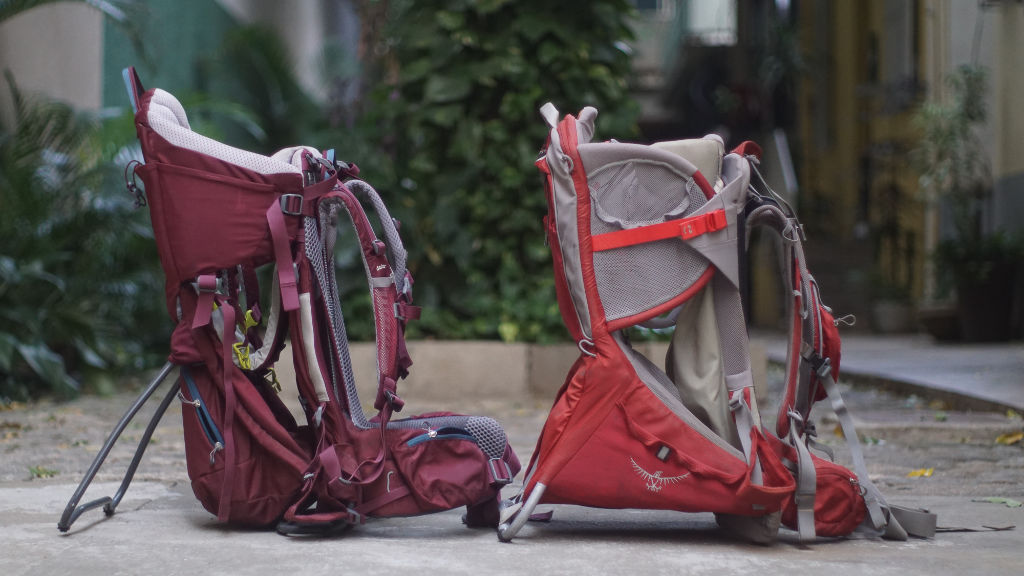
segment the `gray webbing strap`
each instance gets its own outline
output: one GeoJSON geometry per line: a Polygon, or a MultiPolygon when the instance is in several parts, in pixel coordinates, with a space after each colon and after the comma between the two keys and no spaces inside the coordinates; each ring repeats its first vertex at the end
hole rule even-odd
{"type": "Polygon", "coordinates": [[[729,406],[733,415],[744,456],[749,465],[753,459],[754,465],[751,476],[751,482],[755,485],[763,485],[763,474],[756,454],[752,453],[751,440],[751,432],[754,426],[753,417],[749,407],[743,400],[743,390],[736,390],[731,394],[729,406]]]}
{"type": "Polygon", "coordinates": [[[863,454],[853,420],[833,379],[829,377],[820,379],[826,391],[832,407],[839,421],[849,449],[855,473],[861,486],[865,489],[865,498],[872,525],[877,530],[881,530],[885,527],[886,521],[882,508],[887,506],[881,494],[870,481],[863,454]]]}
{"type": "Polygon", "coordinates": [[[926,510],[920,509],[913,509],[900,506],[892,505],[890,509],[891,516],[895,518],[906,532],[911,535],[924,538],[930,538],[934,536],[936,532],[937,520],[937,515],[926,510]]]}
{"type": "Polygon", "coordinates": [[[789,411],[790,424],[788,440],[797,452],[797,472],[796,477],[797,485],[794,497],[797,508],[797,524],[800,541],[810,541],[816,537],[816,532],[814,516],[814,507],[816,496],[816,472],[811,455],[803,440],[802,434],[796,431],[803,428],[803,420],[797,412],[789,411]]]}

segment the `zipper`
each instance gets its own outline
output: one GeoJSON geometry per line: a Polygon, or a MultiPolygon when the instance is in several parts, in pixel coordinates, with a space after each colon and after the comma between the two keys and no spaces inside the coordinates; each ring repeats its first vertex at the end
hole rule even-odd
{"type": "Polygon", "coordinates": [[[467,431],[463,429],[455,427],[447,427],[435,430],[428,427],[425,433],[417,436],[408,440],[406,444],[411,447],[425,442],[437,440],[467,440],[477,444],[476,438],[467,431]]]}
{"type": "Polygon", "coordinates": [[[212,466],[215,462],[215,457],[216,453],[224,449],[223,437],[214,422],[205,403],[199,393],[198,389],[187,368],[182,367],[181,372],[190,396],[191,400],[185,398],[179,389],[179,399],[185,404],[191,405],[195,407],[198,420],[206,438],[212,447],[210,454],[210,462],[212,466]]]}

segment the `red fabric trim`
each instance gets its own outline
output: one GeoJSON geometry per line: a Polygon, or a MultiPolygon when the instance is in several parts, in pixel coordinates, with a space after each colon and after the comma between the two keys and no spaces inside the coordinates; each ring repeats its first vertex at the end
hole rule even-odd
{"type": "Polygon", "coordinates": [[[754,142],[749,140],[743,142],[732,150],[732,152],[741,156],[754,155],[757,159],[762,159],[762,150],[760,146],[754,142]]]}
{"type": "Polygon", "coordinates": [[[604,331],[603,325],[606,316],[599,296],[593,262],[592,238],[590,225],[591,207],[588,182],[582,160],[578,150],[578,138],[576,126],[576,118],[567,114],[557,127],[563,152],[571,159],[573,165],[571,175],[577,197],[577,229],[579,240],[580,265],[583,278],[584,289],[587,297],[591,326],[592,337],[597,341],[599,333],[604,331]]]}
{"type": "Polygon", "coordinates": [[[235,310],[232,304],[226,301],[221,303],[223,326],[223,332],[221,360],[225,403],[221,430],[224,444],[224,454],[225,462],[223,483],[220,496],[217,516],[220,522],[227,522],[230,518],[234,480],[236,468],[235,445],[233,430],[237,400],[231,372],[234,367],[232,346],[234,342],[235,320],[235,310]]]}
{"type": "Polygon", "coordinates": [[[593,251],[602,251],[673,238],[679,238],[686,240],[711,232],[717,231],[726,227],[727,221],[725,211],[720,209],[703,215],[602,234],[592,237],[593,251]]]}
{"type": "Polygon", "coordinates": [[[700,171],[698,170],[693,173],[692,177],[709,201],[715,194],[715,191],[700,171]]]}
{"type": "Polygon", "coordinates": [[[275,198],[267,212],[267,220],[271,233],[282,301],[282,307],[284,311],[292,311],[298,309],[299,305],[295,274],[287,230],[279,199],[275,198]]]}

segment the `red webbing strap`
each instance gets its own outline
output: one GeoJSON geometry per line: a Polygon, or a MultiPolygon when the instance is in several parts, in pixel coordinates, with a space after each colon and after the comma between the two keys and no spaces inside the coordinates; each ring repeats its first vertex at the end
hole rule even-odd
{"type": "Polygon", "coordinates": [[[726,212],[720,209],[703,215],[683,219],[596,235],[592,237],[593,251],[602,251],[673,238],[689,239],[725,228],[727,224],[726,212]]]}
{"type": "Polygon", "coordinates": [[[267,220],[271,233],[278,275],[282,306],[284,311],[292,311],[298,309],[299,305],[297,288],[287,229],[279,199],[275,199],[267,211],[267,220]]]}
{"type": "Polygon", "coordinates": [[[356,507],[356,511],[363,515],[369,515],[386,505],[402,498],[410,494],[412,492],[404,485],[392,489],[377,497],[362,503],[356,507]]]}
{"type": "Polygon", "coordinates": [[[196,283],[197,295],[197,302],[193,318],[192,329],[197,329],[210,323],[215,293],[217,288],[217,276],[213,274],[205,274],[197,277],[196,283]]]}
{"type": "Polygon", "coordinates": [[[753,155],[760,160],[762,156],[762,149],[757,143],[747,140],[734,148],[731,152],[743,156],[753,155]]]}
{"type": "Polygon", "coordinates": [[[235,471],[235,445],[233,437],[233,425],[236,407],[236,397],[232,380],[233,356],[232,344],[234,340],[235,326],[235,309],[229,302],[222,302],[220,308],[222,314],[224,328],[222,342],[222,379],[224,388],[225,402],[222,431],[225,462],[224,475],[218,509],[218,520],[226,523],[229,519],[231,508],[231,500],[234,484],[233,478],[235,471]]]}

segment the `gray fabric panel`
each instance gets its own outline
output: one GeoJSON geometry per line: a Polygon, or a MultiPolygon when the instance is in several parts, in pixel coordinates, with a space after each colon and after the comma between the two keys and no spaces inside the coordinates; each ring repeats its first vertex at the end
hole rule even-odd
{"type": "Polygon", "coordinates": [[[558,236],[558,242],[563,262],[563,270],[581,330],[588,339],[592,337],[588,302],[584,286],[580,261],[579,232],[577,221],[577,196],[568,165],[569,159],[562,151],[557,129],[551,129],[550,134],[551,143],[548,148],[546,158],[552,181],[553,206],[555,224],[558,236]]]}
{"type": "Polygon", "coordinates": [[[600,143],[580,144],[578,148],[581,158],[588,172],[607,164],[630,159],[664,163],[671,166],[687,176],[692,176],[697,169],[690,161],[674,153],[645,145],[614,142],[604,142],[600,143]]]}
{"type": "Polygon", "coordinates": [[[691,139],[652,143],[651,147],[671,152],[688,160],[695,166],[713,187],[719,179],[722,171],[722,160],[724,153],[724,143],[719,136],[712,134],[700,139],[691,139]]]}
{"type": "Polygon", "coordinates": [[[709,285],[683,305],[677,318],[676,326],[666,358],[666,371],[678,392],[679,398],[694,416],[735,447],[740,446],[730,408],[730,395],[723,367],[718,325],[715,317],[713,287],[709,285]]]}
{"type": "Polygon", "coordinates": [[[613,336],[615,341],[630,362],[637,374],[644,383],[666,407],[670,409],[684,423],[717,446],[739,459],[744,459],[744,454],[710,429],[689,411],[677,396],[678,392],[668,376],[643,355],[637,352],[623,340],[621,332],[615,332],[613,336]]]}

